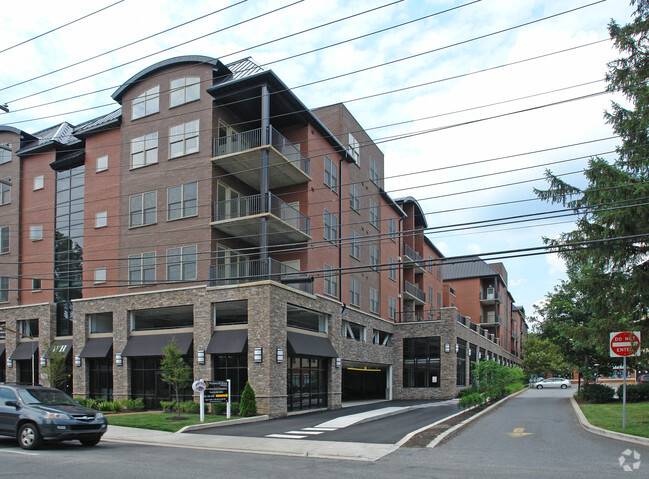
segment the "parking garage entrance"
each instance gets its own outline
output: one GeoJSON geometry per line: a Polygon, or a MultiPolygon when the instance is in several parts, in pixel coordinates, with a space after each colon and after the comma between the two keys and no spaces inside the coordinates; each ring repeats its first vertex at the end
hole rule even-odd
{"type": "Polygon", "coordinates": [[[390,399],[390,366],[364,363],[348,362],[343,361],[342,366],[342,401],[348,401],[382,399],[390,399]]]}

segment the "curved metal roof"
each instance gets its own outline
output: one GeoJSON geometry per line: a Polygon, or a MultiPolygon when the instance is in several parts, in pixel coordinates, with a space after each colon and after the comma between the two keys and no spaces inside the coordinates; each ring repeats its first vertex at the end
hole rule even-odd
{"type": "Polygon", "coordinates": [[[394,200],[397,204],[402,203],[412,203],[415,208],[415,226],[422,226],[427,229],[427,222],[422,208],[419,203],[415,198],[411,196],[406,196],[408,197],[397,198],[394,200]]]}

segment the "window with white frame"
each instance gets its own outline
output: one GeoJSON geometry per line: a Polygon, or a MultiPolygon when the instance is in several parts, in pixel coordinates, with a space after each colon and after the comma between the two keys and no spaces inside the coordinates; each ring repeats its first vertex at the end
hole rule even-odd
{"type": "Polygon", "coordinates": [[[0,164],[2,164],[10,162],[12,158],[12,144],[10,143],[0,143],[0,164]]]}
{"type": "Polygon", "coordinates": [[[360,156],[359,143],[358,141],[350,132],[348,137],[349,141],[349,144],[348,151],[350,155],[356,164],[358,164],[360,156]]]}
{"type": "Polygon", "coordinates": [[[103,211],[101,212],[97,212],[95,215],[95,228],[107,227],[107,211],[103,211]]]}
{"type": "Polygon", "coordinates": [[[370,200],[370,222],[375,228],[380,229],[380,222],[379,207],[374,201],[370,200]]]}
{"type": "Polygon", "coordinates": [[[160,87],[156,86],[146,91],[133,100],[132,105],[132,120],[133,120],[159,112],[159,97],[160,87]]]}
{"type": "Polygon", "coordinates": [[[380,175],[378,162],[371,157],[370,158],[370,180],[378,186],[379,186],[379,181],[380,175]]]}
{"type": "Polygon", "coordinates": [[[393,218],[389,218],[388,223],[388,231],[390,239],[394,242],[396,242],[397,238],[396,227],[396,220],[393,218]]]}
{"type": "Polygon", "coordinates": [[[168,189],[168,195],[167,216],[168,220],[172,220],[197,215],[197,182],[194,182],[169,188],[168,189]]]}
{"type": "Polygon", "coordinates": [[[370,288],[370,310],[371,312],[376,314],[380,314],[380,298],[379,291],[373,288],[370,288]]]}
{"type": "Polygon", "coordinates": [[[388,277],[392,280],[396,281],[397,271],[397,264],[394,258],[390,256],[388,259],[389,266],[388,267],[388,277]]]}
{"type": "Polygon", "coordinates": [[[360,210],[360,190],[357,184],[351,184],[350,187],[350,207],[356,211],[357,212],[361,211],[360,210]]]}
{"type": "Polygon", "coordinates": [[[138,285],[151,284],[155,283],[156,252],[148,252],[132,255],[130,255],[128,259],[129,275],[129,285],[134,286],[138,285]]]}
{"type": "Polygon", "coordinates": [[[167,280],[171,281],[188,280],[196,279],[197,271],[197,248],[194,244],[193,246],[188,246],[170,249],[167,250],[167,280]]]}
{"type": "Polygon", "coordinates": [[[344,320],[342,322],[342,336],[345,338],[352,339],[358,341],[364,342],[366,339],[366,327],[362,325],[344,320]]]}
{"type": "Polygon", "coordinates": [[[0,227],[0,254],[4,254],[9,252],[9,226],[3,226],[5,227],[0,227]]]}
{"type": "Polygon", "coordinates": [[[376,246],[372,244],[371,246],[370,244],[370,266],[376,270],[378,269],[378,266],[380,262],[379,257],[379,248],[376,246]]]}
{"type": "Polygon", "coordinates": [[[324,155],[324,184],[330,188],[330,190],[336,193],[338,192],[338,171],[337,166],[328,156],[324,155]]]}
{"type": "Polygon", "coordinates": [[[34,241],[38,241],[43,239],[43,226],[41,225],[34,225],[30,226],[30,240],[34,241]]]}
{"type": "Polygon", "coordinates": [[[360,260],[360,236],[354,230],[350,230],[350,256],[360,260]]]}
{"type": "Polygon", "coordinates": [[[323,214],[324,224],[324,238],[328,240],[333,242],[337,239],[338,231],[338,222],[336,216],[325,209],[323,214]]]}
{"type": "Polygon", "coordinates": [[[39,190],[44,188],[44,175],[38,175],[33,178],[33,189],[34,191],[39,190]]]}
{"type": "Polygon", "coordinates": [[[360,307],[360,291],[361,287],[359,281],[353,278],[350,278],[350,304],[355,306],[360,307]]]}
{"type": "Polygon", "coordinates": [[[200,99],[200,77],[187,77],[183,78],[172,80],[170,84],[170,108],[186,103],[200,99]]]}
{"type": "Polygon", "coordinates": [[[194,153],[199,151],[199,120],[195,120],[190,122],[175,126],[170,128],[169,133],[169,158],[174,158],[194,153]]]}
{"type": "Polygon", "coordinates": [[[393,297],[389,297],[388,308],[388,315],[389,319],[396,319],[397,311],[397,299],[393,297]]]}
{"type": "Polygon", "coordinates": [[[129,227],[135,227],[142,226],[156,223],[157,219],[157,191],[152,191],[136,195],[130,197],[129,204],[129,227]]]}
{"type": "Polygon", "coordinates": [[[158,163],[158,133],[154,132],[131,140],[131,161],[130,168],[134,169],[158,163]]]}
{"type": "Polygon", "coordinates": [[[324,290],[325,294],[336,297],[338,297],[338,276],[336,271],[330,266],[324,263],[324,272],[323,276],[324,280],[324,290]]]}
{"type": "Polygon", "coordinates": [[[95,171],[96,173],[107,170],[108,168],[108,156],[106,155],[96,158],[96,166],[95,171]]]}
{"type": "Polygon", "coordinates": [[[392,334],[382,331],[378,330],[374,330],[373,337],[373,343],[379,345],[387,346],[391,346],[391,340],[392,334]]]}
{"type": "Polygon", "coordinates": [[[9,278],[5,276],[1,277],[0,278],[0,303],[7,302],[9,301],[9,278]]]}
{"type": "Polygon", "coordinates": [[[7,204],[11,202],[11,185],[4,182],[10,182],[11,178],[2,178],[2,182],[0,182],[0,205],[7,204]]]}
{"type": "Polygon", "coordinates": [[[106,268],[104,267],[102,268],[96,268],[94,271],[94,283],[102,283],[106,282],[106,268]]]}

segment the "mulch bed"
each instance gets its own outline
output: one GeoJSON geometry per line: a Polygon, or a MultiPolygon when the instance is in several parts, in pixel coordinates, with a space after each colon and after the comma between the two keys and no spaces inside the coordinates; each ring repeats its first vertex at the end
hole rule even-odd
{"type": "Polygon", "coordinates": [[[488,406],[481,406],[463,412],[460,414],[425,430],[414,436],[401,446],[404,448],[424,448],[439,435],[468,418],[484,410],[488,406]]]}

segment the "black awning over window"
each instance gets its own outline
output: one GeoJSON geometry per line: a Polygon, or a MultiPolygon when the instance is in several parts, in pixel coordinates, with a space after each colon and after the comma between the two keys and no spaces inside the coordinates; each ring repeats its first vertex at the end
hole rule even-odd
{"type": "Polygon", "coordinates": [[[46,357],[49,358],[51,357],[51,353],[54,351],[55,345],[58,352],[65,352],[66,358],[72,349],[73,339],[66,339],[64,340],[54,340],[50,345],[47,352],[46,357]]]}
{"type": "Polygon", "coordinates": [[[231,330],[215,331],[205,352],[209,354],[225,355],[230,354],[240,354],[246,351],[248,335],[247,329],[235,329],[231,330]]]}
{"type": "Polygon", "coordinates": [[[329,357],[332,358],[339,357],[328,338],[324,337],[298,333],[291,331],[287,331],[288,351],[289,355],[304,356],[329,357]]]}
{"type": "Polygon", "coordinates": [[[9,359],[16,360],[24,360],[31,359],[34,354],[38,352],[38,342],[34,341],[28,342],[20,342],[9,359]]]}
{"type": "Polygon", "coordinates": [[[180,350],[182,355],[186,355],[191,347],[193,339],[193,333],[174,333],[170,334],[140,335],[130,337],[122,353],[124,357],[132,357],[163,356],[162,348],[168,345],[174,338],[176,342],[176,347],[180,350]]]}
{"type": "Polygon", "coordinates": [[[80,357],[85,358],[106,358],[110,351],[113,345],[113,341],[112,337],[103,337],[99,338],[90,338],[86,343],[81,353],[80,352],[80,357]]]}

